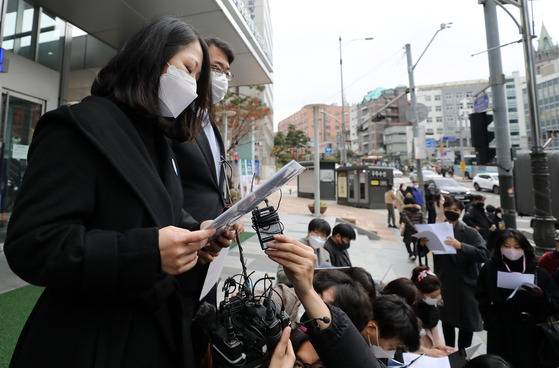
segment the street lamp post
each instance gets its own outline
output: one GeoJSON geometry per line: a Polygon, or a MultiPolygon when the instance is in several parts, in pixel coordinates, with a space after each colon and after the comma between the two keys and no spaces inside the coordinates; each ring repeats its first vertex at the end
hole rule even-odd
{"type": "Polygon", "coordinates": [[[306,108],[313,108],[314,130],[314,161],[315,183],[315,190],[314,197],[315,207],[314,216],[319,217],[321,216],[320,209],[320,164],[319,141],[319,109],[323,109],[328,106],[324,104],[310,104],[303,107],[306,108]]]}
{"type": "MultiPolygon", "coordinates": [[[[343,138],[344,142],[340,150],[340,157],[341,165],[344,167],[347,161],[346,144],[347,137],[346,139],[345,120],[345,113],[344,90],[343,75],[342,52],[342,39],[340,34],[339,38],[340,60],[340,66],[341,88],[341,98],[342,102],[341,104],[342,110],[341,115],[342,113],[341,125],[343,138]]],[[[368,37],[366,38],[357,38],[352,40],[348,42],[346,46],[350,43],[357,40],[366,40],[366,41],[375,39],[372,37],[368,37]]]]}
{"type": "MultiPolygon", "coordinates": [[[[417,102],[415,90],[414,73],[415,68],[430,45],[439,32],[447,28],[450,28],[451,23],[442,23],[439,30],[435,34],[415,64],[412,63],[411,50],[410,44],[406,44],[405,46],[407,57],[410,96],[411,98],[411,107],[413,118],[414,155],[416,159],[417,173],[417,178],[419,187],[425,197],[425,191],[423,182],[422,163],[422,158],[418,158],[418,153],[416,147],[420,144],[419,140],[420,136],[419,121],[417,106],[417,102]]],[[[424,197],[422,207],[425,211],[425,199],[424,197]]]]}

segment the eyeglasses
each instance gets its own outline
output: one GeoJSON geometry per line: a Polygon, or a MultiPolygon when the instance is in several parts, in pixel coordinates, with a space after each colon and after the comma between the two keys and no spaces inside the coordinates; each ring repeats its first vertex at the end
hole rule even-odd
{"type": "Polygon", "coordinates": [[[293,367],[296,368],[324,368],[324,367],[323,363],[315,363],[311,364],[307,363],[302,363],[298,361],[296,362],[295,362],[293,367]]]}
{"type": "Polygon", "coordinates": [[[227,80],[230,81],[232,80],[234,76],[232,72],[228,71],[225,71],[221,66],[214,64],[212,64],[211,67],[211,71],[215,72],[218,76],[225,74],[227,80]]]}

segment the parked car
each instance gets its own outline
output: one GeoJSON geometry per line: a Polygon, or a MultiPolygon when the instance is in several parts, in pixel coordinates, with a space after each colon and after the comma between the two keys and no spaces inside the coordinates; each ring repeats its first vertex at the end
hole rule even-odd
{"type": "Polygon", "coordinates": [[[473,182],[474,187],[476,191],[481,191],[482,189],[486,189],[492,191],[496,194],[499,194],[499,190],[500,190],[498,174],[479,174],[474,177],[473,182]]]}
{"type": "Polygon", "coordinates": [[[393,177],[396,178],[401,178],[403,174],[399,169],[395,168],[393,168],[393,177]]]}
{"type": "Polygon", "coordinates": [[[449,195],[466,203],[470,201],[469,194],[470,196],[470,191],[465,187],[452,178],[438,177],[432,177],[425,181],[432,193],[435,189],[439,189],[441,194],[449,195]]]}
{"type": "MultiPolygon", "coordinates": [[[[438,174],[430,170],[423,170],[423,178],[425,183],[428,179],[435,177],[443,177],[438,174]]],[[[415,170],[410,173],[409,177],[412,182],[415,180],[417,180],[417,171],[415,170]]]]}

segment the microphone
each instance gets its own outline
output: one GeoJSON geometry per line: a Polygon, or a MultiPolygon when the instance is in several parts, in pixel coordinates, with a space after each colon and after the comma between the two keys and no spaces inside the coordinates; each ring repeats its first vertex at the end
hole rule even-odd
{"type": "Polygon", "coordinates": [[[303,326],[308,323],[315,322],[319,320],[322,321],[327,324],[330,323],[330,318],[325,316],[326,317],[316,318],[310,319],[306,321],[302,321],[296,324],[297,328],[299,328],[302,326],[303,326]]]}

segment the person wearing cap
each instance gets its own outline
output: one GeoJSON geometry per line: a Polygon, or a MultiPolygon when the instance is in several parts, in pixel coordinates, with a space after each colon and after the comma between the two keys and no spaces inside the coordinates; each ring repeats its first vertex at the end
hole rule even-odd
{"type": "Polygon", "coordinates": [[[496,227],[487,215],[484,209],[485,205],[485,197],[478,195],[472,195],[472,205],[466,209],[466,212],[463,218],[463,220],[467,225],[476,229],[480,234],[484,240],[487,240],[489,236],[489,231],[495,229],[496,227]]]}

